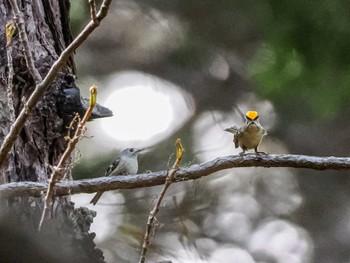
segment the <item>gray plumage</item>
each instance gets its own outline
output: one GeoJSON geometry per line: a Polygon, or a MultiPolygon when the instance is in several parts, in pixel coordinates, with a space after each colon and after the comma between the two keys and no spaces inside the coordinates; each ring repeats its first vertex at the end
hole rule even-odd
{"type": "MultiPolygon", "coordinates": [[[[132,175],[137,174],[138,168],[138,154],[144,149],[128,148],[126,149],[125,149],[120,153],[118,158],[108,167],[105,173],[105,176],[132,175]]],[[[96,204],[104,192],[102,191],[98,191],[90,202],[94,205],[96,205],[96,204]]]]}

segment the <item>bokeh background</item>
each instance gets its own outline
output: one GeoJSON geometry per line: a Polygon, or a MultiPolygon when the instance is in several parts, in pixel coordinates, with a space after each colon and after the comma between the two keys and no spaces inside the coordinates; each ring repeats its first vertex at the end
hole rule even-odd
{"type": "MultiPolygon", "coordinates": [[[[287,153],[326,156],[348,156],[350,141],[350,2],[338,0],[301,1],[271,0],[254,1],[250,0],[148,0],[140,1],[113,1],[109,15],[94,34],[76,53],[78,85],[87,97],[89,85],[95,83],[99,87],[98,102],[114,111],[114,117],[89,122],[87,136],[80,144],[73,176],[77,179],[103,176],[105,169],[121,149],[128,147],[151,147],[149,151],[140,157],[139,172],[165,170],[172,164],[175,138],[181,137],[185,148],[184,166],[210,160],[216,157],[240,153],[233,147],[231,134],[224,132],[223,128],[242,123],[242,119],[232,106],[237,105],[242,111],[257,110],[260,114],[260,121],[269,132],[260,149],[269,153],[287,153]]],[[[350,233],[349,172],[275,168],[242,168],[222,171],[196,181],[175,184],[170,187],[157,219],[157,223],[148,257],[150,261],[169,260],[173,262],[264,262],[269,263],[350,262],[350,233]]],[[[148,214],[161,187],[151,187],[142,189],[107,192],[95,208],[88,204],[93,195],[82,194],[71,197],[77,206],[86,206],[98,212],[91,230],[97,234],[96,243],[104,251],[107,262],[137,262],[148,214]]],[[[73,31],[76,35],[89,18],[87,1],[72,1],[71,15],[73,31]]]]}

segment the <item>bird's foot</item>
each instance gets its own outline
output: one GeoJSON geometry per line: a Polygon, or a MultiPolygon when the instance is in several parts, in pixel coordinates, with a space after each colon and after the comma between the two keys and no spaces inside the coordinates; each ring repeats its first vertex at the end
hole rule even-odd
{"type": "Polygon", "coordinates": [[[268,155],[268,153],[257,151],[256,150],[255,154],[260,155],[268,155]]]}

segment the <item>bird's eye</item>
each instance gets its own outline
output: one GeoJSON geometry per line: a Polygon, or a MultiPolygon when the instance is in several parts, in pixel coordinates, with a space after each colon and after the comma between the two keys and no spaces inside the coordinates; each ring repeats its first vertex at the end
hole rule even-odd
{"type": "Polygon", "coordinates": [[[134,152],[134,148],[130,148],[129,150],[130,152],[134,152]]]}

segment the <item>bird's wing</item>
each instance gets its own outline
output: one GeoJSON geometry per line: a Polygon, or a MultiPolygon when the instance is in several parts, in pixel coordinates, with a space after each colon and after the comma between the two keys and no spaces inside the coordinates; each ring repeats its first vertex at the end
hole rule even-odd
{"type": "Polygon", "coordinates": [[[236,125],[232,125],[234,126],[224,129],[224,131],[231,132],[229,133],[235,134],[239,131],[239,127],[236,125]]]}
{"type": "Polygon", "coordinates": [[[120,158],[118,158],[111,164],[110,164],[105,173],[105,176],[109,176],[118,166],[120,162],[120,158]]]}
{"type": "Polygon", "coordinates": [[[239,139],[241,136],[241,134],[240,133],[236,133],[234,136],[234,141],[233,139],[235,146],[235,148],[238,148],[239,146],[239,139]]]}
{"type": "Polygon", "coordinates": [[[234,140],[235,148],[237,148],[241,145],[239,145],[239,141],[242,136],[245,129],[246,129],[246,125],[243,126],[239,128],[234,136],[234,140]]]}
{"type": "Polygon", "coordinates": [[[262,127],[263,136],[264,136],[268,135],[267,131],[263,128],[262,127]]]}

